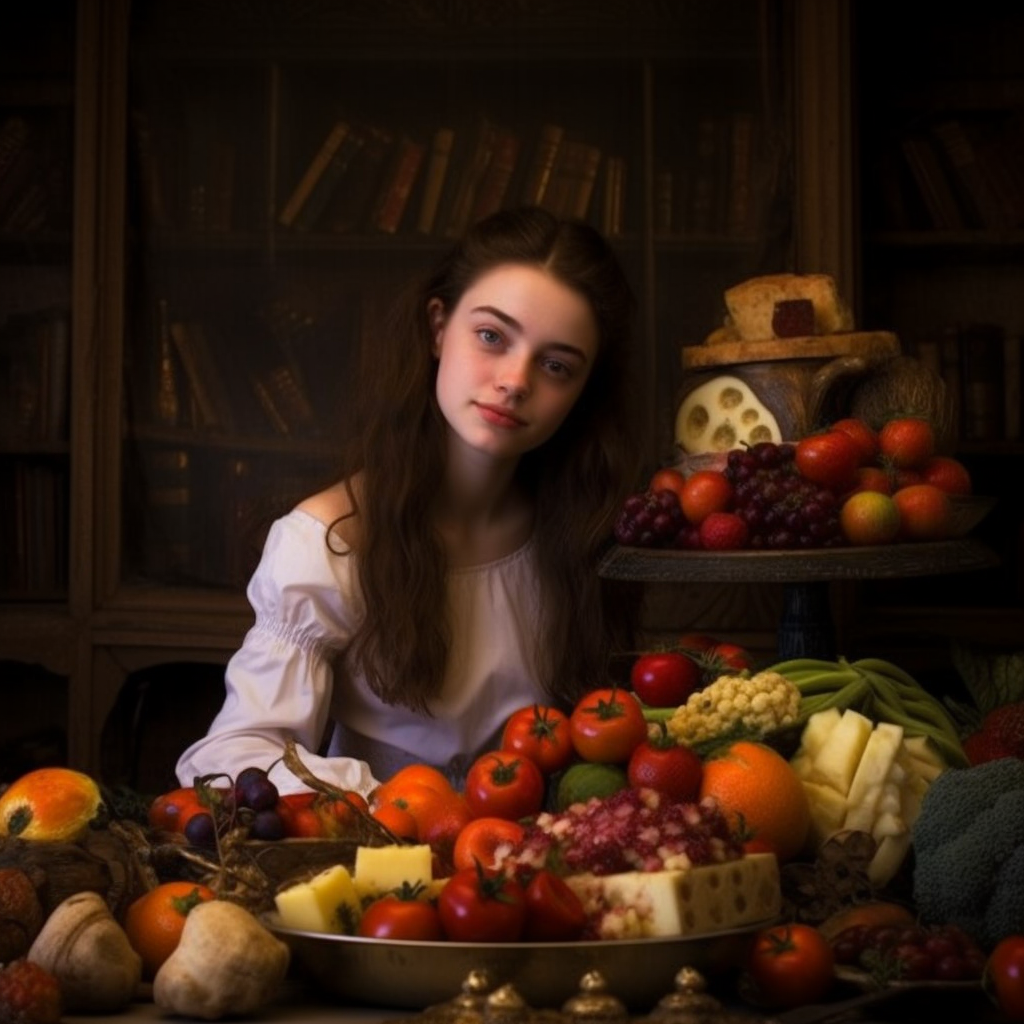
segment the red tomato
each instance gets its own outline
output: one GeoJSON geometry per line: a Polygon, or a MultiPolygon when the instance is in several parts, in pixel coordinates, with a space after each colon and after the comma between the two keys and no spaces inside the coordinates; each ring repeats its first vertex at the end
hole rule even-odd
{"type": "Polygon", "coordinates": [[[682,651],[691,655],[700,655],[705,653],[715,646],[719,642],[716,637],[706,634],[694,632],[688,632],[683,634],[678,638],[677,645],[682,651]]]}
{"type": "Polygon", "coordinates": [[[989,956],[984,973],[984,987],[1004,1015],[1011,1021],[1024,1021],[1024,934],[1010,935],[1001,940],[994,948],[989,956]]]}
{"type": "Polygon", "coordinates": [[[882,461],[896,469],[919,469],[935,454],[935,433],[930,421],[915,417],[904,417],[890,420],[882,426],[879,432],[880,454],[882,461]]]}
{"type": "Polygon", "coordinates": [[[854,485],[856,472],[861,463],[861,450],[855,441],[846,433],[835,429],[823,433],[810,435],[797,442],[795,453],[795,463],[798,470],[806,479],[839,492],[844,492],[854,485]]]}
{"type": "Polygon", "coordinates": [[[156,797],[148,808],[148,823],[151,828],[173,832],[181,832],[190,812],[194,813],[195,808],[202,807],[194,787],[186,787],[172,790],[156,797]]]}
{"type": "Polygon", "coordinates": [[[575,941],[580,937],[587,922],[587,915],[581,900],[572,888],[558,875],[547,869],[539,869],[529,882],[525,891],[526,915],[525,940],[549,942],[575,941]]]}
{"type": "Polygon", "coordinates": [[[467,773],[464,796],[473,817],[490,816],[516,820],[537,814],[542,808],[545,789],[543,773],[532,760],[522,755],[501,750],[486,752],[476,759],[467,773]]]}
{"type": "Polygon", "coordinates": [[[424,899],[418,898],[419,894],[411,887],[404,888],[376,899],[365,908],[359,922],[358,931],[359,936],[394,940],[439,941],[444,938],[437,906],[424,899]]]}
{"type": "Polygon", "coordinates": [[[806,924],[790,923],[761,930],[757,933],[746,970],[753,982],[758,1002],[770,1008],[783,1009],[820,1001],[829,992],[834,980],[834,957],[830,945],[818,929],[806,924]]]}
{"type": "Polygon", "coordinates": [[[438,910],[444,935],[451,941],[472,942],[513,942],[521,940],[526,924],[526,907],[524,890],[518,882],[501,872],[475,867],[458,871],[449,878],[438,895],[438,910]]]}
{"type": "Polygon", "coordinates": [[[746,670],[753,670],[754,664],[753,658],[749,651],[737,644],[724,642],[717,643],[705,656],[716,671],[725,671],[740,672],[746,670]]]}
{"type": "Polygon", "coordinates": [[[545,775],[558,771],[566,767],[573,755],[568,716],[558,709],[536,704],[518,710],[511,715],[506,722],[500,743],[501,749],[526,756],[536,764],[545,775]]]}
{"type": "Polygon", "coordinates": [[[712,470],[699,470],[687,478],[680,501],[685,516],[688,522],[698,525],[713,513],[726,511],[732,507],[734,496],[733,486],[723,473],[712,470]]]}
{"type": "Polygon", "coordinates": [[[855,443],[860,451],[860,465],[865,466],[875,461],[879,453],[879,442],[877,432],[861,419],[850,417],[838,420],[832,424],[831,429],[840,431],[847,434],[855,443]]]}
{"type": "Polygon", "coordinates": [[[681,652],[652,652],[641,655],[635,660],[631,670],[630,683],[634,692],[645,704],[655,707],[673,707],[684,703],[690,694],[700,687],[702,680],[701,668],[694,659],[681,652]]]}
{"type": "Polygon", "coordinates": [[[311,792],[284,794],[279,798],[276,808],[284,826],[285,836],[289,838],[323,838],[326,833],[323,819],[314,804],[318,794],[311,792]]]}
{"type": "Polygon", "coordinates": [[[453,866],[457,870],[472,868],[478,861],[483,867],[493,869],[499,867],[499,854],[516,846],[523,838],[525,830],[518,822],[498,817],[485,816],[473,819],[463,827],[456,838],[452,855],[453,866]]]}
{"type": "Polygon", "coordinates": [[[972,493],[973,483],[969,472],[964,464],[953,457],[934,455],[923,464],[919,470],[922,482],[931,484],[952,495],[968,495],[972,493]]]}
{"type": "Polygon", "coordinates": [[[676,469],[664,468],[655,472],[648,485],[648,490],[655,494],[662,490],[672,491],[681,500],[682,493],[686,482],[686,477],[676,469]]]}
{"type": "Polygon", "coordinates": [[[594,690],[583,697],[575,706],[570,717],[570,731],[574,748],[581,758],[588,761],[610,763],[625,763],[637,745],[646,738],[647,729],[641,705],[631,693],[619,688],[613,687],[594,690]]]}
{"type": "Polygon", "coordinates": [[[647,739],[636,747],[627,765],[627,777],[631,787],[653,789],[675,802],[693,802],[698,799],[703,773],[703,763],[700,757],[689,748],[678,744],[670,738],[664,739],[647,739]]]}

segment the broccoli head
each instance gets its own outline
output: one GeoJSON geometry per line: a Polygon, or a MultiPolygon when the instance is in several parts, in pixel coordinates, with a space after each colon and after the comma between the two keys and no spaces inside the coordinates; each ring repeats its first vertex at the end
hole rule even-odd
{"type": "Polygon", "coordinates": [[[1024,759],[1006,758],[963,769],[950,769],[942,773],[929,787],[913,830],[913,895],[921,919],[932,924],[956,924],[968,932],[985,948],[991,948],[1005,936],[1019,932],[1024,916],[1024,759]]]}

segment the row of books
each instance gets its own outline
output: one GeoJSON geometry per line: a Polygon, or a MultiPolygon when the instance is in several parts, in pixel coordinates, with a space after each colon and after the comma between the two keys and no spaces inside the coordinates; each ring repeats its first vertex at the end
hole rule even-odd
{"type": "Polygon", "coordinates": [[[151,581],[234,588],[244,587],[257,563],[271,523],[314,489],[320,476],[310,473],[304,475],[292,455],[275,459],[206,452],[187,446],[143,444],[137,452],[139,472],[133,481],[140,490],[138,506],[143,519],[132,532],[137,538],[134,571],[151,581]]]}
{"type": "Polygon", "coordinates": [[[559,215],[592,220],[610,236],[624,232],[625,160],[589,140],[577,137],[561,123],[542,123],[531,137],[484,116],[471,127],[440,126],[423,138],[381,125],[368,125],[344,118],[333,123],[279,208],[276,223],[294,231],[407,233],[448,238],[458,237],[473,222],[505,206],[521,204],[543,205],[559,215]]]}
{"type": "Polygon", "coordinates": [[[1005,115],[968,118],[947,117],[904,133],[882,156],[877,178],[886,227],[902,230],[921,228],[946,231],[981,230],[996,232],[1024,229],[1024,110],[1005,115]]]}
{"type": "Polygon", "coordinates": [[[69,394],[69,314],[64,308],[48,308],[24,313],[12,313],[0,325],[0,438],[7,442],[61,442],[67,439],[69,394]]]}
{"type": "Polygon", "coordinates": [[[0,475],[0,488],[7,497],[0,505],[0,530],[5,541],[0,547],[0,592],[18,595],[30,594],[52,598],[66,590],[68,565],[68,482],[66,469],[45,460],[20,459],[4,460],[0,475]]]}
{"type": "Polygon", "coordinates": [[[67,227],[70,207],[70,125],[58,126],[42,119],[15,112],[0,120],[0,232],[8,234],[30,234],[41,230],[67,227]]]}
{"type": "Polygon", "coordinates": [[[1024,382],[1021,357],[1024,336],[1012,333],[997,324],[972,323],[950,326],[935,336],[918,338],[914,345],[914,355],[941,377],[958,410],[960,436],[966,441],[1020,441],[1024,436],[1022,429],[1021,393],[1024,382]]]}
{"type": "Polygon", "coordinates": [[[755,179],[756,163],[756,122],[749,112],[740,111],[728,116],[701,116],[688,132],[689,150],[685,158],[655,171],[654,192],[654,230],[660,237],[700,237],[704,236],[748,238],[755,234],[758,224],[760,192],[755,179]]]}
{"type": "Polygon", "coordinates": [[[147,385],[148,391],[147,412],[153,424],[170,428],[181,428],[201,434],[259,438],[274,437],[313,438],[322,432],[328,411],[314,407],[310,375],[316,380],[315,371],[301,366],[295,357],[269,333],[257,343],[246,344],[244,352],[211,321],[176,316],[163,298],[158,303],[156,349],[147,385]]]}

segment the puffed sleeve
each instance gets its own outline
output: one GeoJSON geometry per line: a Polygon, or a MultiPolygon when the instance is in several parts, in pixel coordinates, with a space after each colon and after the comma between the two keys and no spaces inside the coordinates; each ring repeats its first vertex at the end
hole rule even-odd
{"type": "MultiPolygon", "coordinates": [[[[341,787],[368,793],[376,783],[365,761],[341,757],[324,758],[315,754],[327,729],[332,692],[332,657],[348,643],[355,616],[351,560],[330,553],[325,542],[325,526],[303,511],[293,511],[272,525],[260,562],[249,583],[247,594],[256,620],[225,670],[225,702],[204,736],[185,751],[176,765],[180,784],[190,787],[196,776],[223,772],[233,777],[248,766],[268,767],[280,758],[286,739],[294,738],[301,761],[318,777],[341,787]]],[[[306,788],[286,767],[277,763],[270,775],[282,794],[306,788]]]]}

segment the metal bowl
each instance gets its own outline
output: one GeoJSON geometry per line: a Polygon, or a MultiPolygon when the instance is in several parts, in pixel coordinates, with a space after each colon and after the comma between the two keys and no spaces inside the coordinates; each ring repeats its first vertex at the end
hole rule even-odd
{"type": "Polygon", "coordinates": [[[346,1001],[382,1007],[420,1010],[454,999],[471,970],[485,971],[495,986],[511,983],[531,1008],[556,1010],[579,991],[581,978],[590,971],[600,971],[610,991],[634,1011],[647,1011],[674,989],[675,976],[684,965],[696,968],[711,986],[735,974],[748,951],[757,930],[773,922],[768,921],[700,936],[556,943],[477,943],[394,941],[299,931],[283,927],[272,913],[265,918],[266,925],[291,948],[294,964],[323,990],[346,1001]]]}

